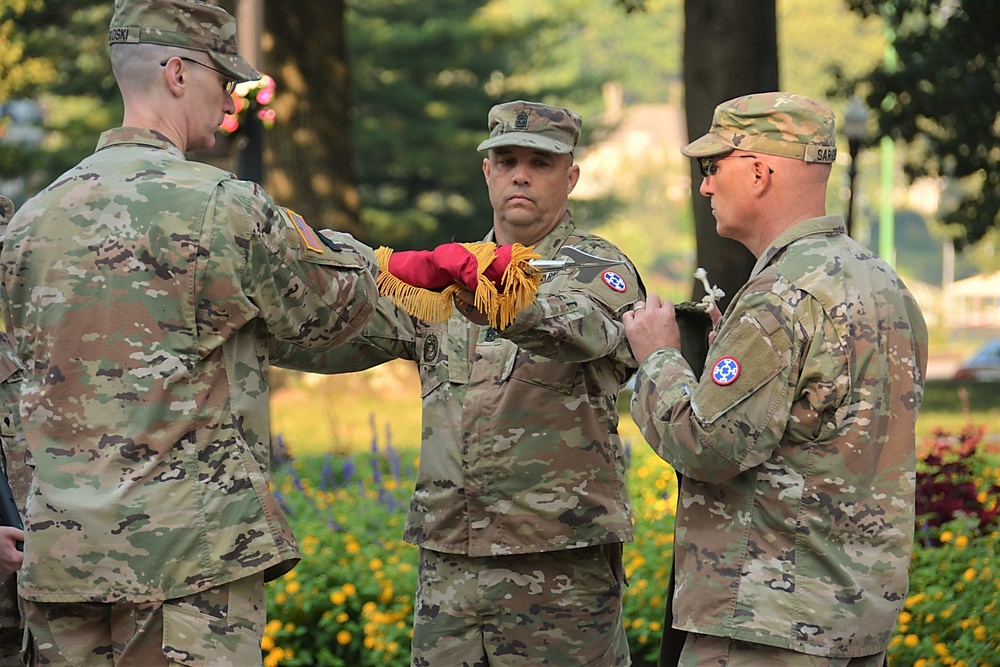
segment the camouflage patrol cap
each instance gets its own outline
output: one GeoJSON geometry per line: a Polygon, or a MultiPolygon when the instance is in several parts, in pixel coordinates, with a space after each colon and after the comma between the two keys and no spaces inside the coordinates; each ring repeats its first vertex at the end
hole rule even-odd
{"type": "Polygon", "coordinates": [[[205,52],[223,70],[239,82],[261,79],[261,74],[237,53],[236,20],[224,9],[200,0],[116,0],[116,8],[110,24],[108,40],[109,44],[128,43],[144,43],[164,45],[205,52]]]}
{"type": "Polygon", "coordinates": [[[582,125],[582,117],[572,110],[526,101],[516,101],[495,105],[490,111],[488,117],[488,127],[491,136],[478,145],[478,151],[505,146],[517,146],[535,148],[552,153],[565,154],[572,152],[580,136],[582,125]]]}
{"type": "Polygon", "coordinates": [[[736,149],[798,159],[808,162],[833,163],[837,155],[834,113],[829,108],[800,95],[778,92],[744,95],[716,106],[710,131],[680,150],[684,155],[692,158],[709,157],[729,152],[736,149]]]}

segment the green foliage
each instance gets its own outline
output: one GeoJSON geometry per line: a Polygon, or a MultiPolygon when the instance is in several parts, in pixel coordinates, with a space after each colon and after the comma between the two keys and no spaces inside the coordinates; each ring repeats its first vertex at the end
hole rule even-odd
{"type": "Polygon", "coordinates": [[[45,111],[43,125],[47,137],[40,146],[0,145],[0,179],[26,179],[23,196],[12,192],[16,200],[29,196],[93,151],[99,133],[116,123],[121,118],[121,104],[110,70],[106,44],[107,28],[114,4],[101,0],[0,0],[3,17],[0,21],[0,102],[21,98],[36,99],[45,111]]]}
{"type": "Polygon", "coordinates": [[[910,565],[910,594],[905,601],[889,651],[890,664],[918,667],[933,667],[947,665],[993,665],[1000,651],[1000,574],[997,570],[997,558],[1000,553],[1000,532],[995,531],[981,536],[977,534],[977,522],[964,518],[945,524],[937,534],[938,547],[917,546],[910,565]]]}
{"type": "Polygon", "coordinates": [[[649,0],[641,12],[609,0],[597,3],[581,0],[499,0],[408,2],[379,0],[352,5],[348,15],[348,41],[353,80],[352,139],[357,156],[356,173],[362,200],[362,222],[371,237],[396,247],[426,247],[446,241],[482,238],[492,225],[492,210],[487,197],[477,145],[485,137],[488,108],[501,101],[528,99],[572,107],[585,117],[583,146],[604,108],[601,87],[608,80],[623,81],[627,100],[663,100],[669,83],[678,76],[679,5],[667,0],[649,0]]]}
{"type": "Polygon", "coordinates": [[[997,149],[996,109],[1000,107],[1000,46],[994,30],[1000,23],[1000,2],[941,2],[933,0],[848,0],[849,7],[864,16],[878,16],[884,21],[892,41],[892,50],[883,65],[857,78],[849,77],[844,89],[851,90],[857,84],[867,91],[867,104],[878,113],[879,136],[886,135],[909,142],[911,149],[905,158],[904,169],[911,179],[927,176],[954,178],[961,184],[962,193],[951,210],[943,211],[943,220],[959,246],[980,241],[989,230],[1000,225],[1000,153],[997,149]]]}
{"type": "MultiPolygon", "coordinates": [[[[279,441],[273,485],[292,523],[303,553],[303,561],[290,573],[268,585],[268,623],[263,644],[265,666],[408,666],[417,549],[401,542],[400,536],[416,463],[416,450],[395,451],[374,441],[370,451],[346,457],[312,456],[293,461],[284,458],[279,441]]],[[[918,540],[910,566],[910,591],[889,651],[892,664],[925,667],[936,665],[985,665],[1000,652],[1000,579],[996,567],[1000,532],[981,534],[977,522],[966,517],[946,523],[918,540]]],[[[672,469],[642,443],[632,448],[629,487],[635,512],[635,542],[625,546],[625,567],[629,582],[624,599],[624,614],[633,662],[637,667],[654,667],[658,653],[673,541],[677,483],[672,469]]],[[[1000,459],[978,452],[967,460],[986,507],[995,510],[1000,499],[990,486],[1000,483],[1000,459]]]]}
{"type": "Polygon", "coordinates": [[[296,532],[304,559],[295,569],[268,585],[268,622],[262,646],[265,666],[391,667],[408,665],[413,596],[416,585],[416,549],[399,540],[415,467],[412,450],[401,457],[389,446],[379,451],[373,443],[373,452],[342,458],[330,456],[295,460],[278,458],[278,469],[274,476],[274,489],[296,532]]]}

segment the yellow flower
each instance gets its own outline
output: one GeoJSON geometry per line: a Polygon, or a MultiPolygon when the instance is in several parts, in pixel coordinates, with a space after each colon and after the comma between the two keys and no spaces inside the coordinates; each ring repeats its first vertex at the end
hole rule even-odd
{"type": "Polygon", "coordinates": [[[351,583],[347,583],[342,586],[342,589],[346,595],[350,597],[356,595],[357,591],[355,585],[351,583]]]}
{"type": "Polygon", "coordinates": [[[265,627],[265,633],[273,636],[279,631],[280,631],[283,625],[282,621],[278,619],[272,619],[268,621],[265,627]]]}
{"type": "Polygon", "coordinates": [[[347,645],[352,641],[352,637],[350,632],[346,630],[342,630],[337,633],[337,642],[341,645],[347,645]]]}
{"type": "Polygon", "coordinates": [[[973,634],[974,638],[978,641],[986,641],[988,636],[987,629],[984,625],[979,625],[974,629],[973,634]]]}
{"type": "Polygon", "coordinates": [[[952,540],[953,536],[952,531],[944,531],[939,538],[942,543],[946,543],[952,540]]]}
{"type": "Polygon", "coordinates": [[[373,571],[377,571],[382,569],[383,565],[383,561],[378,558],[373,558],[369,563],[369,568],[373,571]]]}
{"type": "Polygon", "coordinates": [[[274,598],[277,605],[284,605],[288,601],[288,597],[283,591],[277,593],[274,598]]]}
{"type": "Polygon", "coordinates": [[[970,582],[975,578],[977,573],[974,568],[968,568],[963,574],[963,578],[966,582],[970,582]]]}
{"type": "Polygon", "coordinates": [[[261,647],[263,651],[268,652],[272,650],[275,646],[274,640],[269,636],[265,635],[262,639],[261,643],[261,647]]]}
{"type": "Polygon", "coordinates": [[[349,620],[350,616],[347,612],[341,611],[336,617],[336,621],[341,624],[345,623],[349,620]]]}
{"type": "Polygon", "coordinates": [[[961,535],[955,539],[955,543],[956,547],[960,548],[964,548],[969,545],[969,540],[967,536],[961,535]]]}
{"type": "Polygon", "coordinates": [[[346,600],[346,596],[343,591],[335,591],[329,596],[332,603],[338,606],[344,604],[346,600]]]}
{"type": "Polygon", "coordinates": [[[928,667],[929,664],[926,659],[922,658],[920,658],[914,662],[913,667],[928,667]]]}
{"type": "Polygon", "coordinates": [[[284,629],[286,633],[292,633],[296,627],[294,623],[290,622],[286,622],[284,626],[284,629]]]}
{"type": "Polygon", "coordinates": [[[901,611],[899,615],[898,620],[900,624],[908,624],[912,617],[910,613],[906,611],[901,611]]]}
{"type": "Polygon", "coordinates": [[[909,648],[913,648],[917,646],[919,642],[919,638],[914,634],[908,634],[904,639],[904,645],[909,648]]]}
{"type": "Polygon", "coordinates": [[[298,581],[289,581],[285,586],[285,590],[288,594],[293,595],[297,593],[300,589],[300,585],[298,581]]]}

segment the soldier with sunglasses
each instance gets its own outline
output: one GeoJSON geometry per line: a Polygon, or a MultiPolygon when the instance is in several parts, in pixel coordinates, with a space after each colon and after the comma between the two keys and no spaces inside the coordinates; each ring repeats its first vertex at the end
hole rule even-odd
{"type": "Polygon", "coordinates": [[[923,393],[927,355],[927,330],[914,298],[890,266],[846,235],[842,218],[825,212],[827,182],[837,153],[834,116],[825,106],[793,93],[764,93],[740,97],[717,106],[710,131],[681,150],[701,163],[701,193],[710,199],[719,235],[741,241],[758,259],[750,277],[716,324],[704,371],[697,377],[681,355],[674,306],[651,295],[642,308],[622,317],[639,366],[631,413],[651,446],[681,474],[674,546],[676,590],[671,609],[674,628],[688,633],[681,646],[662,645],[662,655],[676,654],[682,666],[881,667],[907,590],[907,569],[914,539],[915,421],[923,393]]]}

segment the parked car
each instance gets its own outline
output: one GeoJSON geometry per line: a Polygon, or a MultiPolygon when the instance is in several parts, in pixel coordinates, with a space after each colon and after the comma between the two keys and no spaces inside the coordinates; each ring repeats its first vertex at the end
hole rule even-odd
{"type": "Polygon", "coordinates": [[[957,381],[965,381],[996,382],[1000,381],[1000,339],[993,339],[987,343],[974,354],[962,363],[952,378],[957,381]]]}

